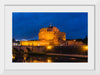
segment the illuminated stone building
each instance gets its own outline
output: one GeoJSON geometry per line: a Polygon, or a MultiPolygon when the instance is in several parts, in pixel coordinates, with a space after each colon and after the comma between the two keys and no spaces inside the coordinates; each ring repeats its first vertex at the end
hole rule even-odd
{"type": "Polygon", "coordinates": [[[49,46],[47,45],[58,46],[63,45],[64,42],[66,42],[66,34],[64,32],[60,32],[58,28],[55,27],[50,25],[49,27],[40,29],[40,30],[39,34],[38,32],[39,40],[33,41],[20,41],[20,45],[25,46],[49,46]]]}

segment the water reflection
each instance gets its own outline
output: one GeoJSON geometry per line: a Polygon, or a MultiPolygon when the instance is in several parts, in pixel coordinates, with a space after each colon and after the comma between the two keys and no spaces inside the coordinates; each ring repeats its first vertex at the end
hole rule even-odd
{"type": "Polygon", "coordinates": [[[88,54],[88,50],[87,49],[88,47],[87,46],[81,47],[60,47],[56,46],[58,47],[47,46],[47,49],[46,49],[42,51],[40,49],[45,48],[43,47],[35,47],[38,49],[36,50],[32,48],[36,48],[34,47],[31,48],[33,49],[26,47],[21,46],[23,47],[19,46],[21,47],[17,46],[19,47],[13,48],[12,61],[13,62],[21,62],[36,63],[46,63],[61,62],[87,62],[88,61],[88,57],[82,57],[82,55],[87,56],[88,54]],[[79,55],[79,57],[71,56],[64,56],[65,54],[72,55],[79,55]],[[48,50],[51,49],[52,48],[52,50],[48,50]]]}
{"type": "Polygon", "coordinates": [[[47,62],[50,63],[53,61],[50,59],[48,59],[47,62]]]}
{"type": "Polygon", "coordinates": [[[24,53],[26,54],[20,54],[15,56],[17,57],[13,56],[12,60],[13,58],[13,62],[22,62],[35,63],[46,63],[59,62],[87,62],[87,58],[80,58],[70,57],[66,56],[68,57],[64,56],[54,56],[42,54],[32,54],[24,53]]]}

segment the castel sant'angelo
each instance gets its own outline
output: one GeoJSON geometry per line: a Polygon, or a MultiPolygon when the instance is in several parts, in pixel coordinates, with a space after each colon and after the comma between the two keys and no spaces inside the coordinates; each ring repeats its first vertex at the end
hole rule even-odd
{"type": "Polygon", "coordinates": [[[66,40],[66,33],[64,32],[59,31],[59,29],[55,27],[50,25],[49,27],[40,29],[40,30],[39,34],[38,32],[39,40],[29,41],[20,41],[20,45],[25,46],[48,46],[49,45],[58,46],[62,45],[63,46],[65,44],[66,40]]]}

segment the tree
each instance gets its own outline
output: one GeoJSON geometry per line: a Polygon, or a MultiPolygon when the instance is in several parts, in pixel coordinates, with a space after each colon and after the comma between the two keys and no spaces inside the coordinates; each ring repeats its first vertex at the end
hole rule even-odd
{"type": "Polygon", "coordinates": [[[15,41],[14,37],[12,41],[15,42],[15,41]]]}
{"type": "Polygon", "coordinates": [[[88,39],[87,34],[84,40],[83,38],[83,42],[87,45],[88,43],[88,39]]]}

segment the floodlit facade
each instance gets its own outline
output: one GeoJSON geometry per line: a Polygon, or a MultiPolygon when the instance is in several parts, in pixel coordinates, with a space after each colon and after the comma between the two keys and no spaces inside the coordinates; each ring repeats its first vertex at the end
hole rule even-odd
{"type": "Polygon", "coordinates": [[[58,46],[63,45],[64,42],[66,42],[66,34],[64,32],[60,32],[59,29],[53,26],[48,26],[50,27],[40,29],[40,30],[39,34],[38,32],[39,40],[33,41],[20,41],[20,45],[25,46],[49,46],[47,45],[58,46]]]}

